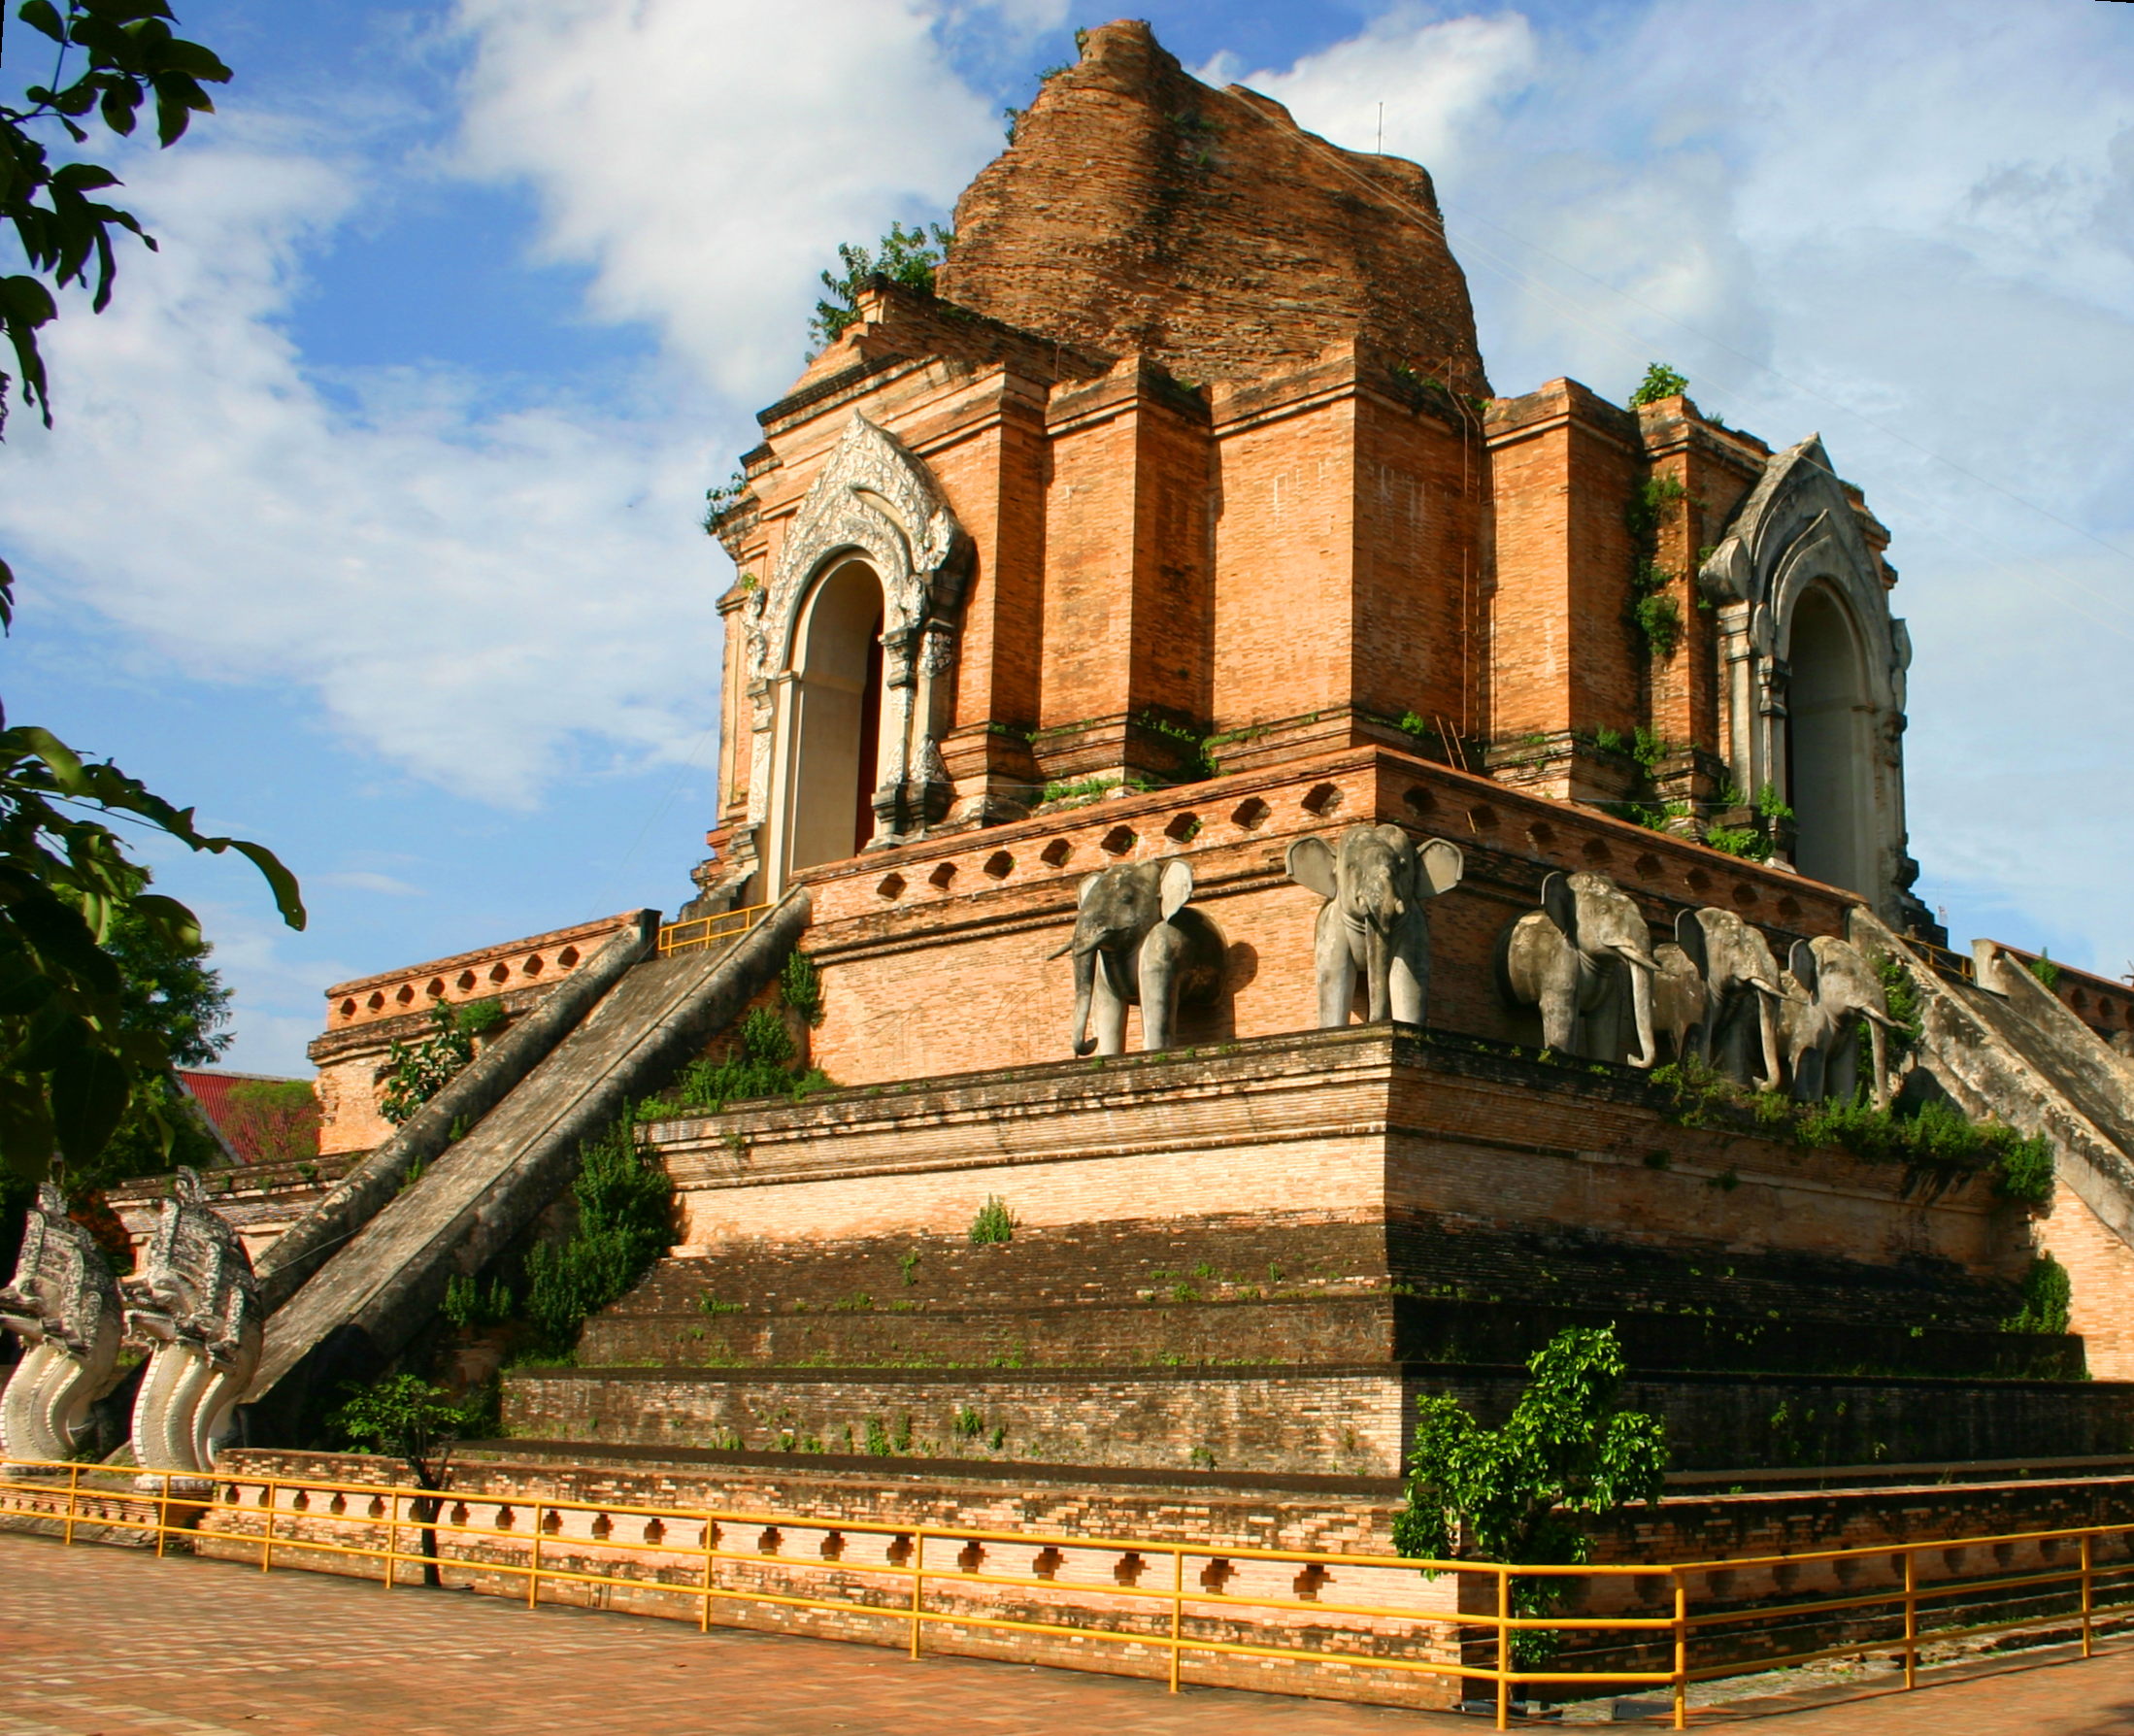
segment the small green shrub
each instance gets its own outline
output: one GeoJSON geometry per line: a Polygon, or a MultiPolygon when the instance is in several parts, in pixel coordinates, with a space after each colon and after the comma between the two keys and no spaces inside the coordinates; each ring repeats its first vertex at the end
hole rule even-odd
{"type": "Polygon", "coordinates": [[[920,1261],[920,1254],[916,1249],[899,1255],[897,1261],[901,1273],[903,1285],[908,1287],[916,1285],[916,1274],[920,1261]]]}
{"type": "Polygon", "coordinates": [[[2040,956],[2028,964],[2027,968],[2036,980],[2049,991],[2055,991],[2061,973],[2061,967],[2054,961],[2051,960],[2049,951],[2041,951],[2040,956]]]}
{"type": "Polygon", "coordinates": [[[430,1009],[431,1035],[412,1045],[396,1038],[390,1045],[379,1102],[380,1114],[396,1126],[401,1125],[443,1089],[474,1057],[476,1037],[495,1027],[505,1017],[500,1003],[492,998],[465,1003],[455,1008],[439,999],[430,1009]]]}
{"type": "Polygon", "coordinates": [[[483,1287],[476,1276],[455,1274],[449,1278],[441,1311],[450,1322],[462,1330],[500,1325],[515,1318],[516,1298],[510,1285],[500,1276],[483,1287]]]}
{"type": "Polygon", "coordinates": [[[959,1439],[977,1439],[984,1432],[984,1417],[974,1408],[966,1406],[959,1409],[953,1421],[952,1430],[959,1439]]]}
{"type": "Polygon", "coordinates": [[[795,949],[786,958],[781,972],[781,993],[785,1005],[793,1009],[811,1027],[820,1025],[822,1015],[820,974],[811,956],[795,949]]]}
{"type": "Polygon", "coordinates": [[[1680,606],[1672,595],[1660,591],[1642,596],[1634,606],[1633,615],[1640,633],[1651,651],[1665,660],[1674,657],[1684,629],[1680,606]]]}
{"type": "Polygon", "coordinates": [[[1012,1241],[1017,1222],[1002,1199],[996,1195],[989,1195],[975,1217],[969,1230],[969,1241],[974,1245],[1005,1244],[1012,1241]]]}
{"type": "Polygon", "coordinates": [[[936,269],[947,257],[954,242],[953,232],[938,224],[919,223],[907,230],[899,221],[894,221],[874,251],[853,244],[840,244],[836,250],[843,269],[837,276],[823,270],[819,280],[829,295],[817,302],[810,331],[818,348],[834,342],[857,317],[857,297],[874,277],[883,277],[907,287],[932,292],[936,269]]]}
{"type": "Polygon", "coordinates": [[[1684,392],[1689,382],[1664,362],[1654,361],[1649,365],[1643,380],[1629,399],[1630,408],[1636,409],[1684,392]]]}
{"type": "Polygon", "coordinates": [[[673,1192],[671,1181],[655,1157],[637,1147],[631,1125],[625,1122],[583,1150],[579,1173],[572,1185],[580,1219],[567,1242],[535,1244],[527,1257],[526,1316],[547,1348],[559,1352],[571,1349],[585,1319],[629,1290],[673,1241],[673,1192]]]}
{"type": "Polygon", "coordinates": [[[1760,861],[1768,859],[1772,849],[1770,841],[1752,827],[1732,828],[1718,825],[1708,825],[1704,831],[1703,841],[1709,848],[1733,856],[1760,861]]]}
{"type": "Polygon", "coordinates": [[[2047,1205],[2052,1198],[2055,1174],[2054,1154],[2050,1140],[2041,1135],[2025,1138],[2005,1127],[1994,1130],[2001,1138],[1995,1160],[1995,1191],[2005,1198],[2034,1206],[2047,1205]]]}
{"type": "Polygon", "coordinates": [[[2017,1314],[2004,1322],[2004,1331],[2054,1335],[2068,1332],[2071,1302],[2071,1280],[2066,1270],[2049,1252],[2034,1259],[2021,1284],[2021,1304],[2017,1314]]]}
{"type": "MultiPolygon", "coordinates": [[[[1419,1396],[1405,1507],[1393,1519],[1394,1546],[1401,1555],[1446,1561],[1456,1556],[1516,1563],[1577,1564],[1588,1558],[1588,1541],[1571,1514],[1610,1515],[1634,1502],[1658,1501],[1669,1455],[1660,1419],[1617,1407],[1625,1365],[1613,1329],[1573,1328],[1559,1333],[1527,1363],[1532,1379],[1502,1428],[1486,1429],[1449,1394],[1419,1396]]],[[[1514,1614],[1546,1617],[1561,1597],[1562,1582],[1514,1577],[1511,1587],[1514,1614]]],[[[1514,1660],[1526,1668],[1544,1664],[1557,1647],[1550,1630],[1527,1630],[1515,1635],[1514,1660]]]]}

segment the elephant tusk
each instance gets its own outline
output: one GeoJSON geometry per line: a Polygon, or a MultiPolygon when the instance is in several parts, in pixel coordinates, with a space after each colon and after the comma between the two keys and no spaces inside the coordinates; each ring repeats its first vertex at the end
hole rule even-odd
{"type": "Polygon", "coordinates": [[[1860,1010],[1865,1017],[1888,1030],[1901,1033],[1905,1028],[1900,1022],[1889,1016],[1870,1008],[1862,1007],[1860,1010]]]}
{"type": "Polygon", "coordinates": [[[1046,955],[1046,961],[1055,960],[1071,953],[1075,949],[1073,940],[1071,938],[1067,943],[1053,952],[1046,955]]]}
{"type": "Polygon", "coordinates": [[[1751,977],[1743,979],[1747,985],[1761,993],[1776,999],[1784,999],[1783,991],[1775,985],[1760,977],[1751,977]]]}
{"type": "Polygon", "coordinates": [[[1617,943],[1614,949],[1630,963],[1650,973],[1657,973],[1659,967],[1656,960],[1649,954],[1638,951],[1627,943],[1617,943]]]}

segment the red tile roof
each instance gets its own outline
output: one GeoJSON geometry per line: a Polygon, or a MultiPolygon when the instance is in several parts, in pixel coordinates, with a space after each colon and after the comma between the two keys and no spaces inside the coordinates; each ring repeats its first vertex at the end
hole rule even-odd
{"type": "Polygon", "coordinates": [[[307,1084],[311,1082],[283,1077],[199,1069],[177,1069],[177,1077],[189,1094],[195,1098],[221,1143],[242,1163],[259,1162],[262,1154],[252,1147],[252,1141],[239,1122],[234,1127],[229,1113],[229,1095],[234,1086],[256,1083],[284,1084],[307,1084]]]}

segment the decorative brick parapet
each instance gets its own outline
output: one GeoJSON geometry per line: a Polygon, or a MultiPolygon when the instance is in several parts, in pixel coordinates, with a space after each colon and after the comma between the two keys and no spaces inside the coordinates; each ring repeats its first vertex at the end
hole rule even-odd
{"type": "Polygon", "coordinates": [[[327,1033],[426,1010],[434,1002],[458,1003],[496,996],[526,987],[545,988],[572,971],[631,921],[630,912],[339,984],[327,988],[327,1033]]]}

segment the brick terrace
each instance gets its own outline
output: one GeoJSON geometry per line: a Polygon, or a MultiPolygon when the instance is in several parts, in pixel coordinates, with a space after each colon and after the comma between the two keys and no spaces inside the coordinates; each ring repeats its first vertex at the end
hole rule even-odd
{"type": "MultiPolygon", "coordinates": [[[[0,1572],[14,1594],[0,1612],[0,1641],[11,1663],[0,1736],[117,1736],[117,1731],[228,1736],[242,1723],[261,1722],[290,1736],[515,1731],[522,1736],[618,1728],[787,1736],[790,1731],[1015,1732],[1095,1726],[1195,1735],[1487,1729],[1480,1719],[1198,1688],[1172,1698],[1156,1684],[955,1658],[907,1659],[869,1648],[612,1618],[567,1609],[525,1610],[504,1600],[365,1586],[305,1573],[265,1576],[229,1564],[0,1537],[0,1572]],[[83,1650],[83,1636],[109,1637],[95,1653],[83,1650]]],[[[1705,1713],[1693,1727],[1766,1728],[1776,1736],[1886,1736],[1930,1729],[1942,1736],[2092,1736],[2134,1730],[2134,1650],[2115,1647],[2088,1663],[2020,1669],[1925,1689],[1795,1711],[1780,1719],[1705,1713]]]]}

